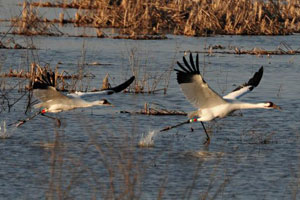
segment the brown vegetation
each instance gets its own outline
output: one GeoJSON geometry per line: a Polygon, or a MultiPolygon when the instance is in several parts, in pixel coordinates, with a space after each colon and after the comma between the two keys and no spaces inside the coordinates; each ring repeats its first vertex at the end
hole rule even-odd
{"type": "Polygon", "coordinates": [[[89,74],[84,74],[82,75],[78,74],[74,74],[70,75],[65,71],[58,72],[57,66],[54,71],[47,65],[43,67],[36,63],[31,63],[31,65],[29,71],[23,70],[24,69],[18,70],[16,70],[10,69],[9,72],[3,73],[0,74],[0,77],[6,77],[10,78],[15,77],[20,78],[29,79],[29,84],[24,86],[26,90],[30,90],[34,81],[37,77],[41,77],[41,75],[47,73],[54,74],[53,86],[55,86],[58,90],[68,92],[72,92],[76,89],[74,85],[70,85],[66,80],[68,79],[72,81],[73,83],[75,79],[76,80],[83,78],[89,77],[93,76],[89,74]]]}
{"type": "Polygon", "coordinates": [[[26,35],[28,36],[37,35],[58,36],[62,35],[62,33],[57,30],[51,23],[47,23],[50,21],[45,18],[43,20],[40,16],[39,18],[38,10],[36,9],[31,5],[30,6],[27,2],[23,2],[23,9],[21,14],[20,17],[13,18],[11,21],[12,21],[12,27],[14,27],[12,34],[26,35]]]}
{"type": "Polygon", "coordinates": [[[151,71],[151,66],[149,66],[149,62],[147,56],[146,57],[146,58],[141,59],[141,57],[146,56],[140,54],[137,48],[132,48],[129,53],[129,58],[130,68],[132,73],[135,77],[135,81],[130,86],[128,91],[126,92],[137,93],[146,93],[151,94],[159,92],[163,92],[165,95],[167,92],[167,90],[169,86],[170,77],[175,65],[175,56],[169,67],[165,70],[161,72],[155,72],[151,71]]]}
{"type": "Polygon", "coordinates": [[[19,44],[14,42],[14,40],[8,40],[7,44],[4,44],[4,43],[0,41],[0,49],[35,49],[37,48],[33,46],[27,47],[25,47],[19,44]]]}
{"type": "MultiPolygon", "coordinates": [[[[32,77],[37,77],[42,71],[47,70],[45,71],[52,70],[48,67],[42,67],[37,64],[33,63],[32,62],[32,66],[33,66],[30,71],[26,71],[22,69],[18,71],[19,70],[16,70],[10,69],[9,72],[3,73],[0,74],[0,77],[14,77],[23,78],[32,79],[32,77]],[[39,70],[36,70],[37,69],[39,70]]],[[[79,77],[80,76],[76,74],[74,75],[70,75],[68,74],[64,71],[60,73],[57,72],[57,69],[55,70],[56,72],[54,73],[58,73],[57,76],[57,78],[64,79],[78,79],[79,77]]],[[[89,75],[84,75],[84,77],[87,77],[89,75]]]]}
{"type": "Polygon", "coordinates": [[[134,112],[128,111],[121,111],[121,113],[137,114],[148,115],[182,115],[186,116],[188,114],[182,111],[170,110],[169,110],[162,108],[158,108],[156,105],[156,108],[150,107],[152,106],[147,103],[145,103],[144,106],[144,108],[139,111],[134,112]]]}
{"type": "MultiPolygon", "coordinates": [[[[261,47],[255,47],[249,50],[243,50],[241,47],[233,46],[226,47],[221,45],[216,45],[210,46],[203,51],[194,51],[191,53],[197,53],[210,54],[208,55],[215,54],[244,54],[261,56],[262,55],[295,55],[300,54],[300,50],[298,49],[293,49],[292,47],[285,43],[280,43],[280,45],[274,50],[267,50],[261,47]]],[[[186,54],[187,52],[187,51],[182,51],[182,52],[186,54]]],[[[192,51],[188,51],[189,52],[191,52],[192,51]]]]}
{"type": "Polygon", "coordinates": [[[121,0],[117,1],[107,0],[74,0],[69,3],[54,3],[46,2],[47,3],[36,2],[30,5],[35,6],[71,8],[77,8],[78,10],[75,15],[74,19],[64,21],[62,13],[60,16],[59,22],[72,22],[79,26],[86,25],[102,28],[112,27],[121,29],[121,33],[128,35],[160,35],[166,31],[176,34],[181,34],[191,36],[201,36],[213,34],[224,34],[271,35],[282,35],[300,31],[300,7],[297,0],[280,0],[276,1],[246,0],[211,0],[197,1],[172,0],[168,1],[148,0],[144,1],[140,0],[121,0]]]}

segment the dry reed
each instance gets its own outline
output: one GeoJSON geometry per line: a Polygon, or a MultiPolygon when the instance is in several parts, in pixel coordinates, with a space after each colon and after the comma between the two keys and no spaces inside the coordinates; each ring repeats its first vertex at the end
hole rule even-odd
{"type": "Polygon", "coordinates": [[[150,65],[148,63],[148,58],[143,59],[139,58],[143,55],[139,53],[138,48],[132,48],[129,52],[129,60],[130,66],[132,73],[135,77],[136,78],[132,85],[130,85],[128,92],[135,93],[146,93],[151,94],[159,92],[163,92],[165,94],[167,93],[167,89],[168,89],[171,72],[173,71],[175,60],[175,56],[174,58],[171,65],[164,71],[160,73],[151,71],[150,65]]]}
{"type": "Polygon", "coordinates": [[[214,54],[244,54],[261,56],[262,55],[269,55],[267,56],[274,55],[296,55],[300,54],[300,51],[298,47],[298,49],[294,49],[289,45],[284,42],[281,42],[279,46],[276,49],[272,50],[267,50],[262,47],[255,47],[249,50],[245,50],[240,47],[234,46],[230,46],[226,47],[221,45],[216,45],[210,46],[202,51],[181,51],[181,53],[185,53],[189,52],[196,53],[207,54],[211,55],[214,54]]]}
{"type": "MultiPolygon", "coordinates": [[[[49,7],[78,8],[75,18],[69,21],[79,26],[84,25],[105,28],[109,27],[120,28],[122,33],[133,36],[140,35],[159,35],[167,31],[176,34],[181,34],[191,36],[201,36],[215,34],[262,35],[281,35],[290,34],[300,31],[300,8],[297,0],[291,0],[265,1],[259,0],[255,1],[251,0],[215,0],[193,1],[172,0],[170,1],[165,0],[161,1],[157,0],[124,0],[120,1],[102,0],[96,0],[92,1],[88,0],[75,0],[70,3],[52,3],[48,2],[44,3],[38,2],[33,3],[30,5],[41,7],[49,7]]],[[[56,21],[62,21],[61,17],[56,21]]]]}
{"type": "Polygon", "coordinates": [[[11,26],[14,27],[13,31],[10,33],[14,34],[31,36],[34,35],[40,35],[55,36],[59,36],[62,34],[57,29],[48,19],[40,17],[39,10],[25,1],[23,4],[22,12],[20,16],[11,19],[12,22],[11,26]]]}
{"type": "Polygon", "coordinates": [[[169,110],[164,108],[159,108],[159,107],[152,104],[153,105],[149,105],[149,103],[145,103],[144,106],[144,108],[139,111],[121,111],[121,113],[137,114],[148,115],[182,115],[186,116],[188,114],[182,111],[173,110],[169,110]]]}

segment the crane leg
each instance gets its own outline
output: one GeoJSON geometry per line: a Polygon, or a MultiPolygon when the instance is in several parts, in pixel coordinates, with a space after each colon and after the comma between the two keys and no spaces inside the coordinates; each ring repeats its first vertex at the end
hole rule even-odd
{"type": "Polygon", "coordinates": [[[56,121],[58,127],[62,126],[61,125],[61,122],[59,118],[58,120],[58,118],[46,115],[43,113],[41,115],[48,118],[52,119],[56,121]]]}
{"type": "Polygon", "coordinates": [[[205,142],[204,143],[205,145],[209,145],[210,143],[210,139],[209,134],[208,134],[204,125],[202,121],[201,122],[201,123],[205,132],[207,137],[205,142]]]}

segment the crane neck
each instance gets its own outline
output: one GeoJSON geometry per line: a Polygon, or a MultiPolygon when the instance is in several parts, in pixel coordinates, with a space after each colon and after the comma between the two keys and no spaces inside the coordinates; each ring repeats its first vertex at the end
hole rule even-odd
{"type": "Polygon", "coordinates": [[[238,109],[252,109],[263,108],[267,108],[265,103],[248,103],[242,102],[238,102],[234,104],[237,110],[238,109]]]}
{"type": "Polygon", "coordinates": [[[86,102],[88,103],[88,107],[89,106],[102,105],[104,103],[100,100],[96,100],[98,101],[86,102]]]}

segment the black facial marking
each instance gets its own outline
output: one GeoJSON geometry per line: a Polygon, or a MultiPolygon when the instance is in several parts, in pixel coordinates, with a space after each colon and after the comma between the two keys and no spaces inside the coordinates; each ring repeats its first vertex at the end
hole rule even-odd
{"type": "Polygon", "coordinates": [[[104,105],[105,104],[109,104],[109,103],[106,99],[102,99],[104,105]]]}

